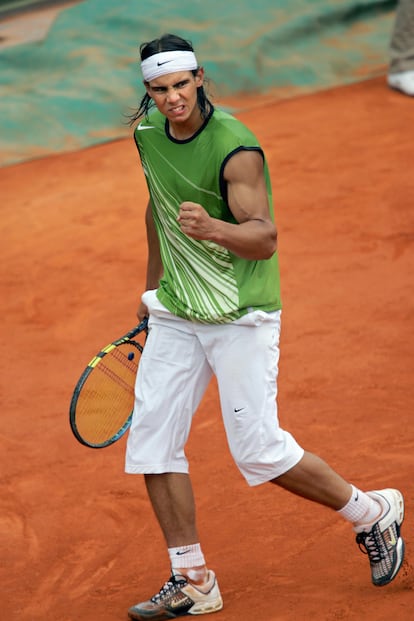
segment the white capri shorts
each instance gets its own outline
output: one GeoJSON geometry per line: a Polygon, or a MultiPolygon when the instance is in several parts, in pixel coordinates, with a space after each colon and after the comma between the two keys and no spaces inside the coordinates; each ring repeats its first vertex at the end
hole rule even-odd
{"type": "Polygon", "coordinates": [[[228,442],[233,459],[249,485],[259,485],[285,473],[300,461],[304,452],[291,435],[279,427],[276,404],[279,351],[280,311],[269,313],[254,311],[229,324],[204,324],[188,321],[171,314],[158,300],[155,290],[145,292],[142,299],[149,309],[149,333],[136,377],[134,413],[127,441],[125,472],[133,474],[188,473],[188,462],[184,452],[194,414],[213,374],[217,377],[222,414],[228,442]]]}

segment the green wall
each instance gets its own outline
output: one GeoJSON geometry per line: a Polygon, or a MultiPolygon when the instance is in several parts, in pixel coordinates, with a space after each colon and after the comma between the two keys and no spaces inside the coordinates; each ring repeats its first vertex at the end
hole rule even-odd
{"type": "MultiPolygon", "coordinates": [[[[195,0],[126,0],[116,3],[111,0],[86,0],[61,10],[43,40],[0,49],[0,166],[55,152],[70,150],[128,135],[126,116],[136,105],[143,92],[140,80],[138,56],[139,44],[169,31],[193,40],[199,61],[203,64],[219,98],[242,92],[272,92],[281,97],[349,83],[385,73],[388,60],[388,49],[396,1],[362,0],[355,2],[344,0],[257,0],[250,2],[239,0],[212,0],[202,2],[195,0]]],[[[28,32],[31,23],[26,15],[28,32]]]]}

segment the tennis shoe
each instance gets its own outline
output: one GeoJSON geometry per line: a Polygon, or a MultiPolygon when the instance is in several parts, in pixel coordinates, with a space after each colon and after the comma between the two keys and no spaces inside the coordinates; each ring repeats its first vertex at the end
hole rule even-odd
{"type": "Polygon", "coordinates": [[[401,71],[403,72],[393,73],[389,74],[387,78],[388,85],[392,88],[400,91],[409,96],[414,96],[414,70],[401,71]]]}
{"type": "Polygon", "coordinates": [[[160,591],[148,600],[131,607],[128,612],[130,619],[142,621],[149,619],[153,621],[159,621],[187,615],[197,615],[210,613],[218,611],[224,606],[214,572],[210,570],[208,574],[208,579],[205,585],[199,586],[192,583],[183,575],[173,573],[169,580],[163,586],[160,591]]]}
{"type": "Polygon", "coordinates": [[[386,489],[377,491],[367,492],[369,496],[378,502],[383,510],[379,519],[373,523],[355,526],[353,530],[357,533],[356,541],[362,552],[368,555],[371,569],[372,581],[375,586],[384,586],[391,582],[396,576],[402,565],[404,557],[404,541],[400,535],[400,531],[404,516],[404,500],[402,495],[397,489],[386,489]]]}

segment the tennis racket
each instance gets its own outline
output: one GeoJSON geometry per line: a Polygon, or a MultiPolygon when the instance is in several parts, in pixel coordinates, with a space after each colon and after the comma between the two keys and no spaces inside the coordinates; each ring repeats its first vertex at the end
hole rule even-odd
{"type": "Polygon", "coordinates": [[[147,333],[147,326],[148,320],[144,319],[140,324],[122,337],[103,348],[89,363],[79,379],[74,390],[70,405],[69,415],[72,432],[80,443],[91,448],[102,448],[112,444],[122,437],[131,424],[134,401],[134,388],[137,369],[147,333]]]}

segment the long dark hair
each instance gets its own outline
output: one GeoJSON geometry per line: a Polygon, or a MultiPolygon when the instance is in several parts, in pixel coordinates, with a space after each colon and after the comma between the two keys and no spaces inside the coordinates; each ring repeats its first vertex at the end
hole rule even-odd
{"type": "MultiPolygon", "coordinates": [[[[172,51],[195,51],[191,42],[173,34],[163,34],[160,38],[141,44],[140,49],[140,56],[142,61],[159,52],[172,51]]],[[[145,93],[136,112],[129,116],[129,124],[132,125],[140,118],[144,116],[147,117],[150,110],[155,104],[151,97],[145,93]]],[[[208,98],[203,86],[197,88],[197,100],[203,120],[207,117],[212,104],[208,98]]],[[[198,69],[192,70],[192,74],[196,77],[198,69]]]]}

